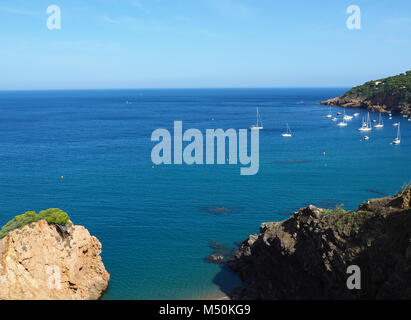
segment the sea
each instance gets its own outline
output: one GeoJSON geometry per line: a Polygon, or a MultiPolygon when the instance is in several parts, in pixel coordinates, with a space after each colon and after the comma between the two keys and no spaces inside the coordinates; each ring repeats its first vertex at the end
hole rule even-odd
{"type": "MultiPolygon", "coordinates": [[[[102,259],[111,277],[108,289],[102,299],[206,299],[223,297],[242,282],[226,267],[205,262],[204,258],[213,252],[212,246],[218,246],[229,252],[250,235],[258,233],[261,222],[286,220],[297,210],[310,204],[325,208],[332,208],[343,205],[347,210],[355,209],[362,201],[393,194],[411,180],[411,122],[396,114],[391,121],[386,114],[382,116],[385,126],[367,133],[369,140],[364,140],[358,129],[367,111],[359,109],[346,109],[347,114],[361,113],[342,128],[326,117],[330,108],[317,102],[343,94],[348,88],[279,88],[275,89],[171,89],[52,91],[0,91],[0,225],[29,210],[39,211],[48,208],[59,208],[67,212],[74,223],[85,227],[102,242],[102,259]],[[259,132],[259,173],[249,176],[240,175],[241,165],[154,165],[150,155],[156,142],[151,141],[152,132],[159,128],[173,130],[174,121],[183,121],[183,131],[194,127],[204,133],[206,129],[246,129],[255,124],[258,106],[264,129],[259,132]],[[390,144],[398,134],[393,122],[401,122],[402,143],[397,146],[390,144]],[[290,138],[281,137],[288,124],[294,135],[290,138]]],[[[331,113],[343,112],[343,108],[333,107],[331,113]]],[[[379,114],[370,112],[371,119],[378,120],[379,114]]]]}

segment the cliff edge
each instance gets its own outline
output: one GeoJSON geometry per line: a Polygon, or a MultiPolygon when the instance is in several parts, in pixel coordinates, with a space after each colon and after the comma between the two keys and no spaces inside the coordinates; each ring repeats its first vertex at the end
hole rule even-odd
{"type": "Polygon", "coordinates": [[[358,210],[348,212],[341,208],[326,210],[311,206],[301,209],[290,218],[282,222],[274,223],[262,223],[259,234],[249,236],[228,263],[230,268],[238,274],[243,281],[243,286],[232,293],[232,299],[411,299],[411,187],[407,186],[395,196],[372,200],[362,203],[358,210]],[[351,290],[347,289],[347,267],[355,264],[361,268],[361,290],[351,290]]]}
{"type": "Polygon", "coordinates": [[[397,113],[405,115],[411,115],[411,71],[407,71],[406,73],[382,79],[367,82],[364,84],[353,88],[341,96],[321,102],[319,104],[334,106],[347,107],[364,108],[371,111],[397,113]]]}
{"type": "Polygon", "coordinates": [[[64,226],[49,223],[45,220],[40,220],[11,231],[4,238],[0,239],[0,300],[81,300],[86,299],[91,300],[100,298],[103,293],[107,288],[110,276],[103,265],[100,255],[101,251],[101,243],[82,226],[75,226],[70,223],[64,226]]]}

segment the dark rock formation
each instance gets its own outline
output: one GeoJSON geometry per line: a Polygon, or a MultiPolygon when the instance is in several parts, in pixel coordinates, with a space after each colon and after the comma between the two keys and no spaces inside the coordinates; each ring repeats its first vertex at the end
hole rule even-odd
{"type": "Polygon", "coordinates": [[[391,101],[392,97],[387,97],[384,99],[380,98],[378,102],[372,98],[363,98],[357,97],[341,96],[324,101],[319,103],[323,105],[336,106],[351,108],[362,108],[377,112],[388,113],[397,113],[407,115],[411,115],[411,107],[408,105],[401,105],[391,101]]]}
{"type": "Polygon", "coordinates": [[[240,275],[244,286],[233,291],[232,299],[411,299],[411,191],[409,186],[395,196],[367,201],[361,204],[358,210],[347,212],[341,209],[325,210],[310,206],[300,210],[284,222],[262,224],[259,234],[250,236],[228,263],[231,269],[240,275]],[[351,265],[358,265],[361,269],[361,290],[347,290],[347,268],[351,265]]]}

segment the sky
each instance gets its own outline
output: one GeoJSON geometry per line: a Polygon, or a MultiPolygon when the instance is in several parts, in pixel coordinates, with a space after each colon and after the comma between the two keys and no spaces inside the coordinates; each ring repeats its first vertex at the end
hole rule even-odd
{"type": "Polygon", "coordinates": [[[411,0],[361,0],[311,0],[112,0],[0,0],[0,90],[99,89],[140,88],[220,88],[253,87],[349,87],[373,80],[411,70],[411,0]],[[48,30],[47,25],[47,7],[55,4],[61,8],[61,30],[48,30]],[[346,12],[349,5],[357,5],[361,10],[361,30],[349,30],[345,23],[350,15],[346,12]]]}

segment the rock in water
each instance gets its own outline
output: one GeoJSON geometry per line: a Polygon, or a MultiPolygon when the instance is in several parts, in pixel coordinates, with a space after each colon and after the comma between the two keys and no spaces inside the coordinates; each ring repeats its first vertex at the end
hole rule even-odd
{"type": "Polygon", "coordinates": [[[90,235],[87,229],[81,226],[73,226],[61,227],[42,220],[13,231],[6,237],[0,240],[0,300],[37,300],[42,299],[63,300],[92,300],[99,299],[107,288],[110,276],[103,264],[100,255],[102,247],[97,238],[90,235]]]}
{"type": "Polygon", "coordinates": [[[259,235],[253,235],[243,242],[241,247],[228,263],[231,269],[239,274],[244,284],[232,293],[232,299],[411,299],[411,184],[395,196],[371,200],[362,203],[358,210],[348,212],[342,209],[325,210],[310,206],[300,210],[283,222],[261,224],[259,235]],[[347,268],[352,265],[360,266],[361,273],[361,290],[351,290],[347,289],[347,268]]]}
{"type": "Polygon", "coordinates": [[[213,263],[218,264],[224,262],[225,258],[225,257],[221,255],[212,254],[204,258],[204,261],[208,263],[213,263]]]}

